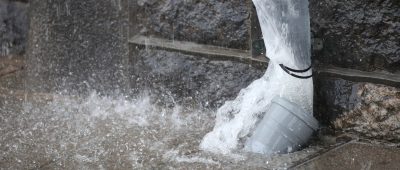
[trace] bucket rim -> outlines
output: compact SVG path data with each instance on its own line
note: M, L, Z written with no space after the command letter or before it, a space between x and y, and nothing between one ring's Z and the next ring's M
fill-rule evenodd
M275 103L286 109L290 112L295 116L297 117L314 130L316 131L319 127L318 122L312 115L307 113L304 109L300 107L296 104L282 97L278 96L277 96L273 98L272 103Z

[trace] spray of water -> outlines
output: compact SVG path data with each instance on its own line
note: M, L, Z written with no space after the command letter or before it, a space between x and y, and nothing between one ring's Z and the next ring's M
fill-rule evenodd
M85 97L54 95L50 101L43 100L45 96L30 94L22 100L0 94L0 134L0 157L2 161L0 167L9 167L9 169L37 169L44 166L49 169L66 169L70 168L77 169L181 169L185 167L189 169L219 169L223 167L227 169L238 169L264 167L271 169L282 169L293 163L303 159L319 150L315 148L289 155L279 155L268 157L240 152L222 156L198 151L199 140L206 132L212 128L210 124L214 117L212 113L206 110L192 109L177 105L171 108L155 103L155 98L145 93L129 99L122 95L104 96L94 92Z
M309 67L311 63L310 58L310 29L308 5L308 0L252 0L256 7L267 51L266 55L271 59L267 71L263 77L255 81L246 88L241 90L237 98L232 101L227 101L217 112L216 123L213 130L204 137L199 148L209 151L219 153L229 153L243 146L243 142L249 136L259 120L268 109L272 99L276 96L281 96L297 104L310 113L312 113L313 107L312 103L313 99L313 83L312 78L306 79L298 79L288 74L280 68L279 64L283 64L288 67L300 70ZM312 70L308 70L304 75L310 75Z

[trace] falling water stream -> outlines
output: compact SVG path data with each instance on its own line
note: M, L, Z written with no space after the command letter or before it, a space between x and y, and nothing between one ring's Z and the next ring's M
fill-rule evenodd
M291 68L302 69L310 65L310 36L307 0L254 0L259 17L267 50L267 55L271 60L268 69L262 78L253 82L250 86L242 90L235 100L226 102L217 112L200 108L193 108L177 105L171 107L155 104L155 97L145 92L133 98L128 98L121 94L110 96L98 95L95 91L86 97L68 96L51 96L49 100L45 95L35 95L23 93L18 98L18 90L12 90L6 95L1 94L0 107L0 166L9 169L35 169L39 168L60 169L130 169L149 168L161 169L203 169L207 168L240 169L270 168L275 169L288 168L294 163L303 159L320 150L320 146L313 146L291 154L264 155L249 153L242 150L244 141L268 107L272 98L277 95L283 96L303 107L307 111L312 112L312 79L303 80L292 77L280 69L278 65L282 63ZM4 77L0 82L3 87L5 82L12 82L13 77Z
M310 41L310 29L308 5L308 0L253 0L256 7L266 47L266 54L270 59L268 69L263 77L255 81L246 88L240 91L239 95L235 100L226 102L218 111L215 126L212 132L208 133L203 140L201 144L202 149L218 153L229 153L230 151L243 148L243 142L249 136L259 120L268 109L272 99L276 96L283 97L295 103L311 114L313 110L313 83L312 78L304 79L300 79L287 74L284 70L280 68L279 63L297 70L302 70L310 66L310 52L311 48ZM312 74L310 69L305 75Z

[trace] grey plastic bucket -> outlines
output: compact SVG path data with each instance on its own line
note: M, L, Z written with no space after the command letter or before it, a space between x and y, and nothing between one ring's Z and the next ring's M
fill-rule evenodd
M252 136L246 141L245 150L252 152L265 154L282 153L286 153L295 151L301 148L318 128L318 121L310 114L305 111L297 105L281 97L275 97L272 101L269 110L265 114L263 118L256 128Z

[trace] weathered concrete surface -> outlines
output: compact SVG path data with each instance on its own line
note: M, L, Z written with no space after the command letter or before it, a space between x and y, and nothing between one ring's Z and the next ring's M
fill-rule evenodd
M30 28L29 47L27 55L28 77L28 89L35 91L61 91L69 93L73 91L80 93L84 93L90 90L95 90L107 93L116 89L124 89L128 86L126 77L129 75L125 70L128 65L128 16L128 0L87 0L83 1L47 0L32 0L30 3Z
M27 9L28 5L25 3L18 2L7 0L0 0L0 58L11 57L14 55L20 55L24 53L26 48L27 37L28 29L28 24Z
M224 60L220 58L212 57L202 57L176 52L169 52L164 50L148 49L138 50L134 50L133 72L135 76L132 84L137 84L136 89L152 89L153 92L163 94L159 97L170 101L172 98L177 102L194 102L195 106L218 107L225 101L234 98L240 90L248 85L254 80L262 76L266 68L255 67L251 65L235 61ZM135 49L136 45L131 47Z
M330 170L347 169L345 170L376 169L398 169L400 166L400 150L392 147L387 147L367 144L359 143L350 143L335 149L324 154L301 165L293 168L293 169L306 170L313 170L311 169L320 170L318 169Z
M335 130L353 132L359 135L371 138L392 141L400 141L400 89L398 88L383 85L368 83L363 83L355 82L334 78L319 78L316 82L315 116L325 125L331 125Z
M130 24L131 36L139 34L149 36L157 36L161 38L181 40L182 41L190 41L202 44L214 45L226 47L246 50L250 48L250 22L251 0L233 0L229 1L213 0L130 0Z
M391 71L400 70L400 4L398 0L365 1L353 0L342 1L322 0L310 0L310 10L312 31L314 43L314 47L313 56L317 63L319 62L327 64L331 64L339 67L350 68L369 71L382 69Z
M393 141L400 141L400 89L381 85L367 84L360 85L356 95L361 99L361 102L354 108L344 113L339 119L335 120L334 125L336 129L344 130L358 133L364 136L371 138Z

